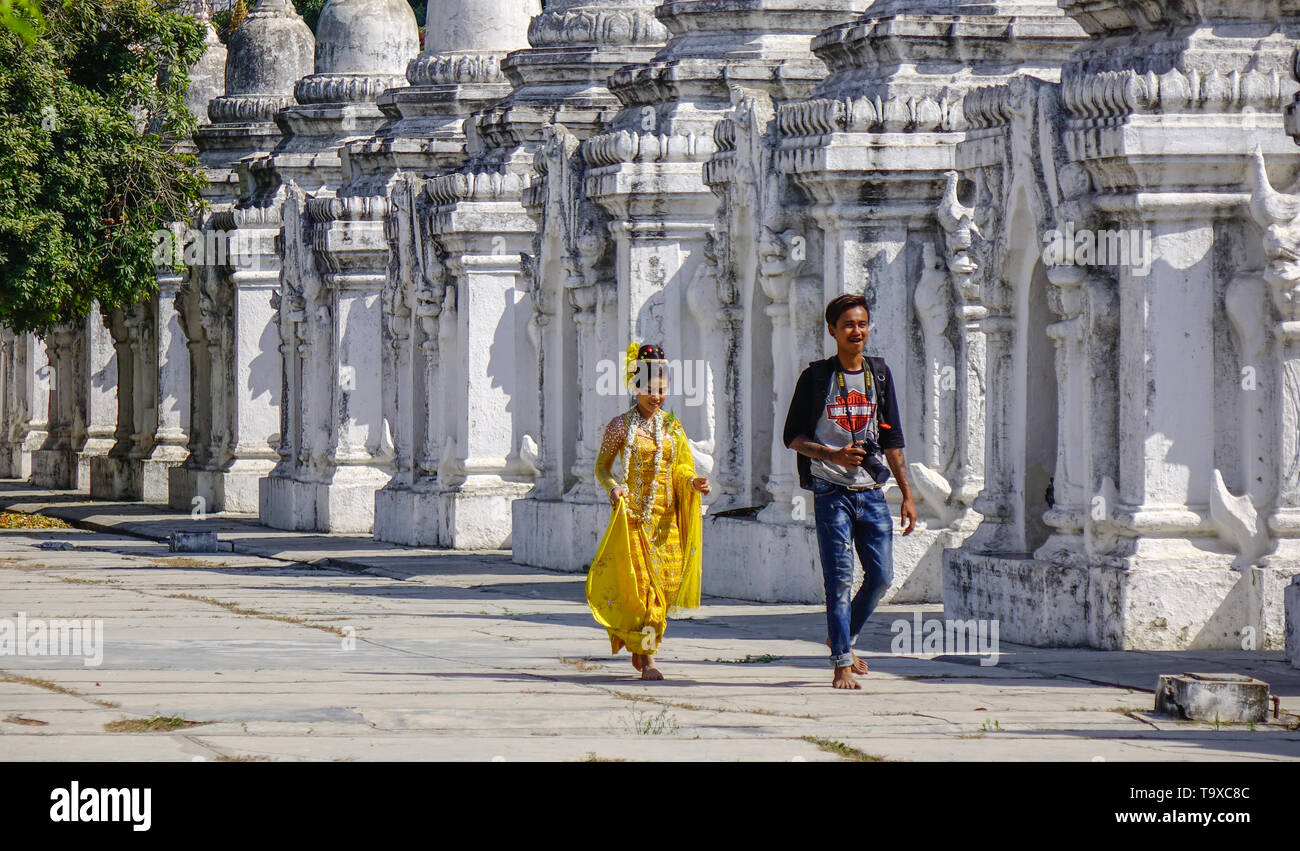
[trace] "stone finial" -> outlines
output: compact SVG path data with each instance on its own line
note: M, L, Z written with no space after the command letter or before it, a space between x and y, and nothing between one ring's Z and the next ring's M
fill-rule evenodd
M225 80L225 95L209 104L209 114L214 122L271 121L278 110L292 104L292 94L295 82L312 73L315 41L310 29L298 14L289 0L262 0L231 36L227 49Z
M190 84L186 94L187 105L198 121L200 125L208 123L208 108L210 101L224 94L227 56L227 48L220 40L215 29L206 16L199 18L205 21L206 35L204 54L188 71Z
M444 0L430 7L426 24L426 37L424 53L431 54L470 50L510 50L528 47L527 34L530 18L517 12L521 6L535 14L540 12L540 5L534 0L522 3L517 0Z
M528 27L528 41L535 48L581 44L626 45L630 44L663 46L670 34L654 13L661 0L550 0L540 14L536 13Z
M541 11L536 0L529 0L522 4L517 0L443 0L428 8L424 49L419 56L412 60L406 70L408 80L413 85L434 85L447 83L504 82L498 59L511 51L528 47L527 35L530 15Z
M318 20L315 50L315 73L299 81L294 89L297 100L301 104L374 101L385 89L406 85L406 66L419 51L418 24L409 3L404 0L328 0Z

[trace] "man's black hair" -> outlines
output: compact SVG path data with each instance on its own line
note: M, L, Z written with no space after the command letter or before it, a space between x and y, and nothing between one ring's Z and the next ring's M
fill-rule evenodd
M842 314L855 307L860 307L867 311L870 319L870 310L866 298L859 294L846 293L838 296L831 300L826 307L825 316L828 325L834 327L837 323Z

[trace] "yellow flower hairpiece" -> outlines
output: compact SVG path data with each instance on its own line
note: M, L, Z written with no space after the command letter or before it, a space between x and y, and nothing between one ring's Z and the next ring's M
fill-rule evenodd
M636 377L637 371L637 357L640 347L636 342L632 342L628 346L625 352L625 358L626 382L628 386L631 386Z

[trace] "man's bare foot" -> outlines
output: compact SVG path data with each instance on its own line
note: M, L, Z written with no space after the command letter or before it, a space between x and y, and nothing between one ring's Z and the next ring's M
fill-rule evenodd
M644 667L644 658L641 654L633 653L632 656L632 664L637 671L643 671Z
M839 689L860 689L861 687L854 677L851 666L836 667L833 682L833 687Z
M645 681L660 681L664 679L663 675L655 666L653 657L647 655L645 657L645 665L641 679Z
M853 653L852 656L853 661L851 667L853 674L864 675L869 674L868 664ZM829 637L825 642L829 649L831 645Z

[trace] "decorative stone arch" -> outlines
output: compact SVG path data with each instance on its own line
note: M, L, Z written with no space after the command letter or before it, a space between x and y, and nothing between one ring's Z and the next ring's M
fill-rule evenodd
M975 239L949 240L950 262L970 271L965 290L977 290L985 315L980 324L986 335L986 423L983 489L974 506L984 519L968 541L945 561L945 603L952 611L1025 620L1011 628L1028 637L1052 632L1046 613L1037 601L1018 613L1016 597L1032 588L1042 562L1069 561L1108 550L1112 543L1108 510L1115 503L1115 399L1113 367L1115 285L1105 269L1075 265L1061 245L1095 224L1092 211L1081 202L1091 187L1087 172L1069 160L1061 142L1064 114L1058 85L1031 77L1019 77L1004 85L976 90L966 96L965 112L973 127L958 148L958 166L973 206L962 211L976 232ZM978 600L1009 579L1027 583L992 608ZM1089 586L1075 586L1072 605L1087 609ZM956 203L959 174L950 175L952 203ZM1092 512L1099 498L1107 511Z
M968 546L975 551L1026 559L1047 540L1052 530L1047 517L1056 501L1054 484L1060 462L1061 353L1060 300L1053 281L1062 277L1049 269L1048 238L1071 214L1063 206L1055 163L1055 85L1029 77L1018 77L1006 85L976 90L966 97L965 111L973 126L967 140L958 146L958 159L975 206L956 213L959 174L949 175L950 188L941 220L967 220L976 238L949 239L950 267L958 254L978 287L980 303L986 313L980 324L987 337L986 398L988 409L985 449L984 488L974 507L985 517Z

